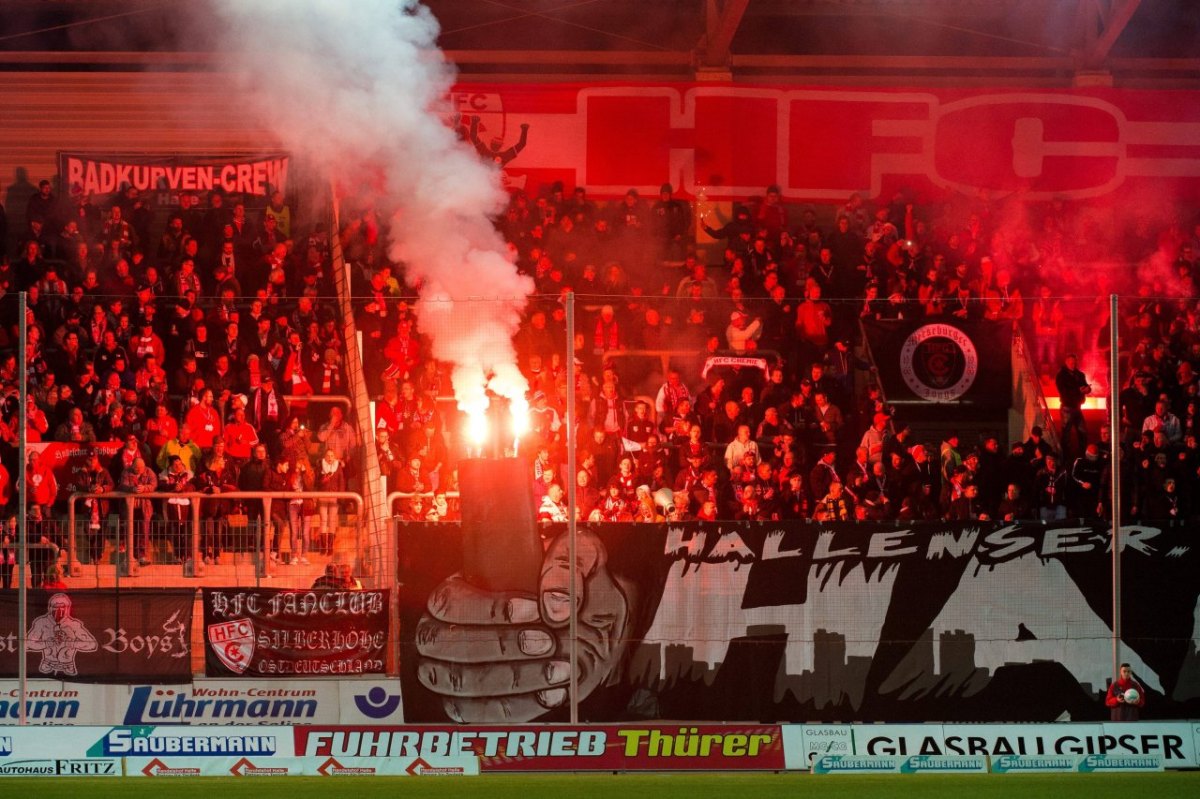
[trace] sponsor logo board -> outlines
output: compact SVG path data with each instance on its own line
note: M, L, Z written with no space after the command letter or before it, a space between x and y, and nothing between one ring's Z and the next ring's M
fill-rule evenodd
M346 758L357 757L423 758L432 763L435 757L479 757L482 771L596 770L651 769L657 770L716 769L755 769L778 770L784 768L782 728L771 725L626 726L610 725L575 727L533 725L516 727L375 727L295 727L295 751L297 756Z
M121 722L123 708L130 702L131 689L129 685L74 683L65 684L56 680L30 680L27 685L25 701L26 720L28 726L114 724ZM0 681L0 718L16 725L20 709L20 690L18 681Z
M901 759L899 769L900 773L988 773L988 758L983 756L914 755Z
M117 727L104 731L88 749L88 756L117 756L154 758L164 756L197 757L245 757L266 758L291 755L291 727L259 727L252 730L246 727L204 727L196 728L147 726Z
M341 723L362 723L403 722L403 715L399 680L389 682L343 681L339 683L341 715Z
M192 777L207 774L214 777L217 773L215 769L217 764L213 763L186 761L179 759L172 759L171 765L158 758L147 759L139 758L127 758L126 763L130 776L163 777Z
M398 759L386 758L338 758L330 757L324 760L308 758L307 762L319 762L315 772L320 775L329 777L360 776L403 776L436 777L478 775L480 772L478 759L474 757Z
M1166 768L1191 768L1197 766L1197 736L1200 725L1186 722L1139 722L1131 723L969 724L790 725L783 728L788 768L807 769L814 756L819 753L909 757L913 756L1060 757L1070 760L1073 771L1078 757L1095 754L1160 756ZM837 751L843 735L852 735L852 744L843 752ZM1032 767L1033 761L1012 760L1013 767Z
M452 761L443 758L434 763L429 762L422 758L417 758L405 767L405 773L411 776L451 776L478 775L479 771L478 758L459 758Z
M480 770L477 757L437 758L331 757L282 757L262 758L202 757L165 755L160 757L126 757L126 773L135 777L234 776L247 778L293 776L350 777L361 776L408 776L422 777L478 775Z
M987 757L971 756L915 755L904 757L885 755L832 755L816 754L812 760L811 772L815 774L926 773L988 773L988 761Z
M135 686L129 696L122 723L126 725L157 724L280 724L339 723L339 689L336 685L318 682L304 683L290 682L198 681L189 686Z
M229 769L229 773L235 776L287 776L292 772L288 765L281 763L276 759L270 760L271 766L257 765L248 758L243 757L235 762Z
M228 725L399 723L404 719L398 680L351 679L341 680L216 680L198 679L188 684L66 684L53 680L30 680L26 695L26 716L29 726L60 725L138 726L148 724ZM16 681L0 681L0 719L14 724L19 715L19 687Z
M35 777L39 776L58 777L78 776L83 777L113 777L122 775L120 760L115 758L83 758L77 759L60 758L56 759L37 759L7 760L0 763L0 777Z
M26 727L12 726L0 727L0 741L7 740L7 745L0 744L0 753L7 750L7 754L0 754L0 762L8 762L8 758L27 760L32 759L50 760L65 759L81 760L108 756L98 751L90 751L98 736L109 728L81 726L73 727L59 726L55 727L31 725Z
M1000 774L1011 773L1051 773L1074 772L1078 764L1079 757L1071 755L1001 755L992 759L992 772Z
M1193 767L1196 763L1195 745L1188 734L1188 725L1182 722L1138 722L1140 723L1008 724L959 725L949 724L942 726L944 754L989 755L993 757L1012 755L1056 755L1079 756L1095 754L1160 755L1168 767Z
M852 729L849 725L827 724L808 724L804 725L785 725L782 729L786 768L790 770L809 770L815 758L822 755L835 755L854 754L854 745Z
M811 770L813 774L840 774L897 773L902 759L893 756L847 755L821 755L813 758Z
M879 725L853 725L854 754L872 756L940 755L947 753L942 742L942 726L934 724L903 724L897 725L881 724ZM966 754L956 752L952 754Z
M1082 773L1123 772L1154 771L1164 771L1162 756L1152 755L1095 754L1084 756L1079 759L1077 770Z
M1100 754L1128 754L1157 755L1161 757L1165 768L1193 767L1200 765L1200 753L1189 728L1194 725L1184 722L1167 722L1143 721L1128 723L1111 722L1102 724L1102 735L1096 752Z

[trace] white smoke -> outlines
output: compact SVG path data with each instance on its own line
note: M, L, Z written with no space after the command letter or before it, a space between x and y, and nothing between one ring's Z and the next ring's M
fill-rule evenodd
M435 44L439 26L429 9L414 0L216 0L228 27L225 40L234 69L247 79L251 88L246 112L259 115L286 148L333 180L353 186L365 180L373 184L380 207L397 210L391 226L389 257L406 263L409 280L422 288L417 310L422 330L431 337L434 358L454 364L452 380L459 408L480 415L487 407L486 387L523 405L526 380L516 368L512 340L533 281L518 274L490 220L507 202L495 166L485 162L443 122L453 114L449 94L456 74ZM487 302L463 302L470 298L490 298Z

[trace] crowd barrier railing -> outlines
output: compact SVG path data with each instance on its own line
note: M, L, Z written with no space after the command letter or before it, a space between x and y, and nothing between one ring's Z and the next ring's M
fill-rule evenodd
M306 395L297 395L285 394L282 399L290 405L293 403L336 404L341 406L348 411L352 404L351 398L346 395L320 395L316 394Z
M330 499L353 502L356 516L361 518L364 507L362 495L352 492L324 491L284 492L264 492L238 491L209 494L197 492L157 492L135 493L115 492L72 492L68 499L68 562L71 576L76 577L82 575L82 565L78 558L76 502L87 499L125 502L125 528L122 534L129 559L128 567L130 576L137 576L139 566L132 556L135 550L135 518L136 502L142 500L189 500L191 528L189 536L190 558L180 558L186 576L203 577L204 566L201 556L201 504L205 502L239 500L260 500L263 504L263 520L271 519L271 503L276 500L309 499ZM269 556L270 541L268 535L262 535L260 542L259 558L268 574L272 565ZM357 525L355 539L356 556L362 556L365 533L362 525Z

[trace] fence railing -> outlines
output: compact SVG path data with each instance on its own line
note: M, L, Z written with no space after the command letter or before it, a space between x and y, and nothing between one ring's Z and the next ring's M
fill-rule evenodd
M297 395L285 394L282 399L290 405L294 403L308 403L319 404L338 405L348 412L352 405L351 398L346 395L320 395L316 394L304 395Z
M82 574L82 565L78 557L76 506L80 500L124 501L126 526L122 534L129 558L128 567L130 576L137 576L139 565L132 556L135 551L135 520L136 502L143 500L187 500L190 513L190 529L187 533L189 557L179 557L185 576L203 577L204 565L201 555L201 503L220 501L257 500L263 502L263 519L270 520L272 503L277 500L288 501L296 499L349 501L354 504L356 517L361 517L364 505L362 495L352 492L322 491L290 492L262 492L238 491L208 494L197 492L155 492L141 493L111 492L94 493L73 491L68 497L68 527L67 534L68 564L72 577ZM258 543L260 561L268 575L272 571L269 536L263 535ZM355 556L360 558L364 548L364 531L362 525L355 525Z

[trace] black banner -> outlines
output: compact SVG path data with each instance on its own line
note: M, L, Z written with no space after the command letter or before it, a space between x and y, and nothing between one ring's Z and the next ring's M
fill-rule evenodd
M191 679L190 633L195 593L193 589L151 589L115 590L98 589L92 590L30 591L28 595L27 623L24 641L29 676L79 682L179 682ZM18 592L0 592L0 677L16 678L19 670Z
M289 155L277 154L254 157L207 156L195 155L181 156L91 155L59 153L59 174L65 189L78 189L86 194L109 195L131 186L142 192L210 191L218 189L228 193L268 197L273 190L285 191L290 159Z
M661 719L707 721L1037 721L1107 719L1102 695L1112 672L1110 532L1104 523L1008 524L790 524L744 522L668 525L596 524L579 530L579 631L581 719L592 722ZM491 594L464 580L458 526L412 524L399 527L401 671L406 722L566 720L569 645L565 533L550 529L538 595ZM1150 694L1143 718L1186 718L1200 715L1200 675L1196 610L1200 587L1200 555L1191 530L1177 527L1123 527L1123 655Z
M915 321L865 321L863 327L886 396L890 401L937 403L956 402L992 408L1010 407L1011 403L1011 364L1012 322L958 321L952 318Z
M243 677L348 676L385 673L389 625L389 591L304 591L261 589L203 589L206 676L214 677Z

